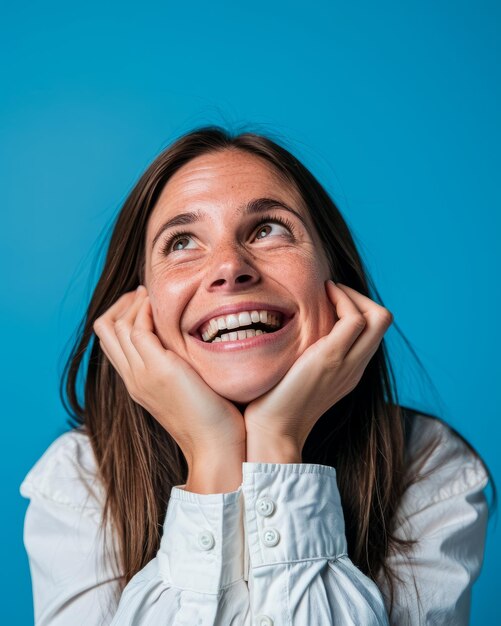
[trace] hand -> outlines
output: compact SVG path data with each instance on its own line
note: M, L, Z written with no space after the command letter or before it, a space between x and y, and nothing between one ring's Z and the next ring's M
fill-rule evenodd
M247 434L247 461L288 462L301 462L301 452L308 435L319 418L332 406L356 387L367 365L379 346L383 336L393 321L393 316L389 311L350 287L327 281L326 288L328 296L335 309L338 319L329 333L307 348L275 387L246 406L244 417Z
M191 473L209 473L212 466L217 474L215 465L225 460L225 468L234 451L238 461L234 465L241 472L241 465L245 452L245 427L242 415L235 406L212 390L186 361L169 349L165 349L155 333L151 306L146 287L140 286L137 291L124 294L102 315L94 323L93 328L100 341L101 348L122 379L132 399L146 409L171 435L179 445L187 461ZM241 482L237 475L230 483L236 488ZM226 475L227 483L229 478L227 470Z

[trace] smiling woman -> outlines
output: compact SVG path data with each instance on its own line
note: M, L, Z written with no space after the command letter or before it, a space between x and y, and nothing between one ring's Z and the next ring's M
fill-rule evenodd
M23 481L20 492L31 499L25 522L25 543L32 571L36 624L76 624L85 613L87 624L322 624L468 624L471 589L482 565L488 509L483 491L491 474L471 445L440 419L400 406L383 336L395 319L372 286L343 217L320 183L290 152L267 137L248 132L235 136L218 127L205 127L185 134L160 154L141 177L124 204L113 227L107 257L65 371L61 388L63 401L73 419L72 429L54 442ZM77 397L77 377L90 345L83 403Z
M162 342L191 365L211 388L224 397L239 403L247 403L273 388L307 348L331 330L334 322L334 310L323 285L330 277L330 269L319 238L297 191L278 176L261 157L233 149L198 156L176 171L165 185L152 211L146 233L146 254L143 280L151 304L156 333ZM252 327L251 313L266 322L269 313L272 326L281 326L279 331L247 338L247 332L239 337L237 328ZM200 213L189 218L189 231L185 213L182 230L172 228L172 223L180 219L186 206L196 208ZM212 335L220 334L220 341L209 343L202 338L201 326L212 319ZM235 329L233 333L218 332ZM282 315L287 323L282 325Z

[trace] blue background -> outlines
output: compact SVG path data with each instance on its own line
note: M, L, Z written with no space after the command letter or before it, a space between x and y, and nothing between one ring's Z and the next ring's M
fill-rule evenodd
M32 620L31 583L21 535L27 502L18 493L20 482L45 449L66 427L66 417L57 393L68 342L84 312L95 278L91 265L103 232L143 170L175 137L199 124L252 125L251 130L275 133L310 168L336 200L354 234L383 299L424 364L437 390L430 388L393 326L386 334L396 366L402 402L440 415L464 434L482 454L500 483L498 385L501 375L499 363L500 115L500 3L475 0L395 2L340 1L208 2L131 4L125 1L102 4L92 0L73 7L61 2L27 2L4 8L1 28L1 192L2 200L1 263L3 274L3 429L1 462L6 501L3 515L2 622L28 625ZM499 599L494 592L501 555L497 517L490 522L484 567L473 593L472 624L493 623L501 618Z

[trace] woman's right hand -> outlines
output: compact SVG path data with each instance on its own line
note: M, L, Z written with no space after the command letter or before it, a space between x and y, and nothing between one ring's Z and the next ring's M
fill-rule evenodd
M136 291L123 294L105 313L95 320L93 328L100 341L101 348L122 379L132 399L146 409L169 433L180 447L187 461L189 472L186 489L203 493L211 493L235 490L241 482L241 464L245 457L245 424L242 415L235 405L215 392L186 361L171 350L164 348L154 330L152 310L146 288L141 285ZM232 460L235 472L231 472Z

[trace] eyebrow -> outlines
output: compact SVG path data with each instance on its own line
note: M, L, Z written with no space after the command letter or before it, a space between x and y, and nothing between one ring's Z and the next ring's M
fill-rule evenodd
M239 208L244 215L252 215L265 212L272 208L278 208L287 211L291 213L302 222L307 231L309 231L308 225L302 215L282 201L271 198L257 198L249 201ZM159 229L153 239L151 249L153 250L158 239L166 230L178 226L183 226L192 224L200 221L206 219L208 214L199 210L197 211L181 213L165 222Z

